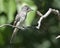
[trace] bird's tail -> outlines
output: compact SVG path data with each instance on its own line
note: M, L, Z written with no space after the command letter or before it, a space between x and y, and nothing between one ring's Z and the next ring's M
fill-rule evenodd
M20 29L16 28L15 28L12 35L10 42L11 44L12 42L12 41L14 37L18 31Z

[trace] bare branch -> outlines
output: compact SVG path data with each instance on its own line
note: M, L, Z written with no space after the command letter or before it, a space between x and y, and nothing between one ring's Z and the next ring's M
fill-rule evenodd
M60 36L59 34L56 38L56 39L60 38Z
M9 24L2 24L4 25L0 25L0 28L6 26L11 26L11 27L20 29L22 28Z
M38 11L37 12L38 15L41 16L38 22L38 26L35 27L38 29L39 29L41 25L41 21L48 16L49 16L50 13L58 14L59 16L59 11L51 8L49 8L49 9L44 15L42 14Z
M37 13L39 16L43 16L43 14L41 12L37 11Z
M59 15L59 13L60 15L59 10L52 9L52 13L57 14Z

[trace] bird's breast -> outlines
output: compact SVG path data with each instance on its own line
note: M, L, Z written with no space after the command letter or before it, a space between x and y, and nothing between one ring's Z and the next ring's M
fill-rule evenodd
M20 15L22 17L24 17L28 14L25 12L21 12Z

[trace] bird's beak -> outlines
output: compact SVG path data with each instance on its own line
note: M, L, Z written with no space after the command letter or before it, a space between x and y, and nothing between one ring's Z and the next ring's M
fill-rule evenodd
M33 11L31 8L27 11Z

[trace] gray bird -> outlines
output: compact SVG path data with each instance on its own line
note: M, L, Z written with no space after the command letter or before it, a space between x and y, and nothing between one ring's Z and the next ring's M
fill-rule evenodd
M23 26L25 20L28 12L33 10L29 7L25 5L26 6L23 6L20 12L16 15L15 20L13 25L21 28L22 29L24 29ZM15 35L18 31L20 29L16 28L15 28L12 35L10 42L10 44L12 40Z

